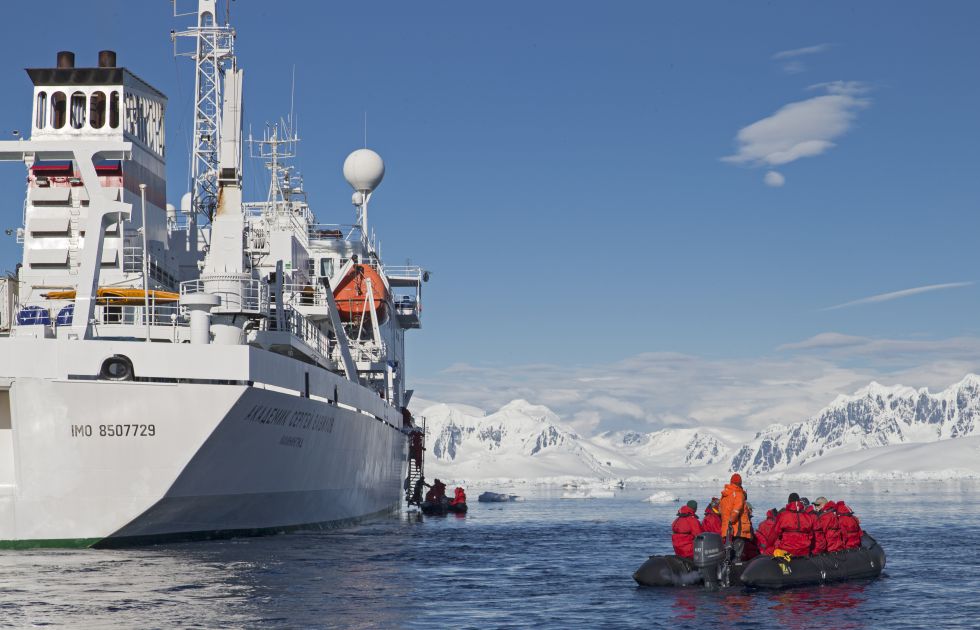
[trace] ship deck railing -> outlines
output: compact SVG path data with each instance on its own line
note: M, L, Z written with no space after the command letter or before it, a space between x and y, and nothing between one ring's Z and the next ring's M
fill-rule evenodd
M241 313L265 316L269 315L269 302L270 298L268 284L252 277L242 279L223 279L219 283L212 280L207 281L200 279L185 281L180 284L180 296L202 293L209 293L221 297L221 303L212 309L212 313ZM219 285L227 288L224 290L218 289ZM211 288L206 285L213 282Z
M285 304L290 304L306 306L316 306L325 307L329 305L329 300L325 292L325 288L319 283L287 283L283 285L283 300Z
M145 340L148 327L151 339L178 342L188 337L189 320L184 309L174 300L159 301L151 294L148 304L135 304L133 297L98 297L94 306L91 331L94 339L103 338ZM16 334L46 338L60 337L71 328L75 316L73 299L52 300L42 298L23 304L14 304L12 319ZM24 309L31 309L33 317L23 322L16 318Z
M351 224L315 223L308 224L308 238L311 240L349 240L353 234L360 229L360 226Z

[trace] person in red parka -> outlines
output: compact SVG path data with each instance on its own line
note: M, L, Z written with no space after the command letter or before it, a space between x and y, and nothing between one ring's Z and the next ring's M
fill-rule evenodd
M703 532L696 514L697 506L697 501L691 500L681 507L677 514L677 518L672 522L672 535L671 539L675 554L680 557L691 559L693 555L693 545L695 536Z
M818 509L815 535L814 554L831 553L845 549L835 503L820 496L815 503Z
M701 525L703 532L721 534L721 518L719 510L719 498L712 498L705 510Z
M863 533L861 528L859 519L854 515L852 510L842 501L836 502L836 510L845 549L851 549L860 547Z
M766 555L772 555L774 548L775 540L773 536L778 512L777 508L772 508L766 513L766 517L758 526L755 531L756 542L761 554Z
M437 503L446 497L445 491L446 485L438 479L435 479L433 484L430 486L430 490L426 493L425 500L426 502Z
M810 556L814 540L814 530L816 519L813 515L805 512L805 508L796 492L789 494L788 504L777 516L773 534L775 541L775 547L787 552L793 556Z
M454 498L450 501L449 505L454 506L463 504L466 504L466 497L464 489L461 487L456 487L454 491Z

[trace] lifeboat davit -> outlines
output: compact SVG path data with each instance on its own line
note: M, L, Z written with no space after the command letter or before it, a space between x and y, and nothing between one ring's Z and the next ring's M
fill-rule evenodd
M370 307L370 300L368 300L368 280L370 280L370 285L376 311L379 320L384 320L385 306L388 300L388 293L385 282L377 271L372 266L361 264L355 264L347 275L342 279L334 290L334 296L341 318L349 322L357 321L367 314Z

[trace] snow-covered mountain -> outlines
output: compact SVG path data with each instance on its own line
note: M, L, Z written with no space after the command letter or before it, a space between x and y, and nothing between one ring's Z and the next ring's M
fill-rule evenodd
M791 425L775 424L755 434L715 427L673 428L647 433L632 431L606 432L586 439L563 425L559 417L547 407L516 399L490 415L476 408L459 405L432 404L421 412L427 418L428 440L427 476L457 479L483 479L496 478L554 480L563 477L592 478L646 478L675 479L722 478L732 471L753 475L832 475L892 477L903 475L915 477L980 476L980 377L972 375L938 394L900 386L888 387L873 383L850 396L840 396L816 416Z
M429 457L426 464L429 477L445 476L455 478L513 477L518 478L564 476L608 476L608 468L583 446L581 437L562 425L557 415L546 407L532 404L524 400L514 400L490 415L477 415L477 410L454 405L438 404L424 409Z
M850 396L841 396L813 418L790 425L773 425L758 433L752 441L742 447L732 459L731 469L745 473L756 474L790 469L835 453L858 451L899 444L934 442L980 434L980 377L969 375L960 382L937 394L931 394L925 389L916 390L908 387L888 387L873 383Z

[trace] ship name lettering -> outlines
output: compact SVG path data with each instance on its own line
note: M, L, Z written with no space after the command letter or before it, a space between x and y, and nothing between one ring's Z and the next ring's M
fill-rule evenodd
M288 428L330 433L333 429L335 418L331 415L285 409L263 405L254 405L244 416L244 421L277 426L284 426Z

